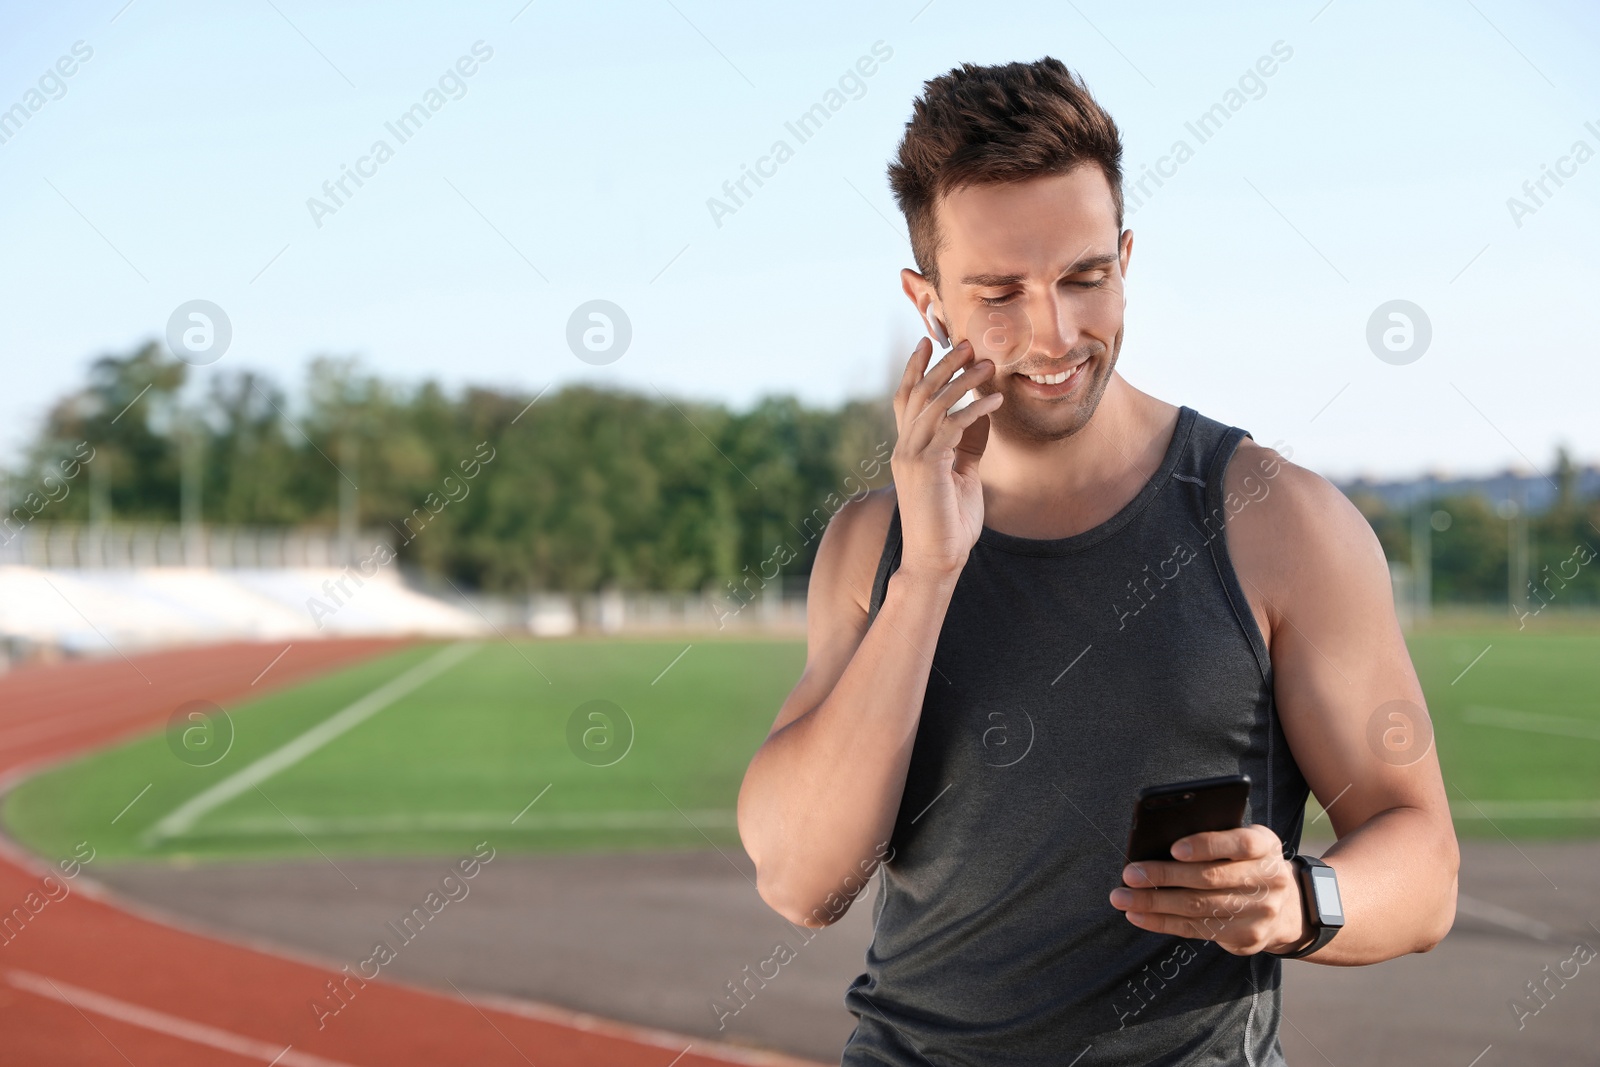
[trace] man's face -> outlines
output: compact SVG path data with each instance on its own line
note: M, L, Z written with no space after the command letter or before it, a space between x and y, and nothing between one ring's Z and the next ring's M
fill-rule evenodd
M1005 394L1005 401L990 419L1001 434L1047 442L1070 436L1087 424L1111 378L1122 341L1124 302L1123 280L1131 250L1132 231L1118 235L1113 198L1102 170L1092 163L1063 174L1013 183L969 186L943 197L935 210L944 246L939 254L940 298L953 341L970 338L979 359L993 359L997 371L977 392Z

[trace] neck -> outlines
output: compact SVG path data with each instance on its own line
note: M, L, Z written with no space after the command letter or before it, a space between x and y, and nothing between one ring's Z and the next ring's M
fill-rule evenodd
M1176 423L1178 409L1132 387L1115 372L1088 423L1074 435L1050 441L1019 438L993 426L980 468L984 491L985 525L1002 532L1028 538L1058 538L1080 533L1112 517L1134 497L1159 467Z

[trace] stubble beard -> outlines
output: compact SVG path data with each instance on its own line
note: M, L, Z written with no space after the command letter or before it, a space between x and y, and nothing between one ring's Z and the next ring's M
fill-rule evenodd
M1084 384L1077 399L1042 403L1037 400L1021 402L1007 389L1006 402L989 415L991 426L1003 436L1034 443L1047 443L1071 437L1087 426L1105 393L1118 360L1122 335L1119 329L1107 360L1104 347L1091 357L1085 369L1092 376ZM976 388L979 396L1002 391L991 380Z

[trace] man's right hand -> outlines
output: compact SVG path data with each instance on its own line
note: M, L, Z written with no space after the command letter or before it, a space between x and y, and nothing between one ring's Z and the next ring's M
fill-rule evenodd
M982 530L984 506L977 466L988 440L989 414L1000 406L1004 397L998 393L984 395L958 412L949 411L966 393L991 377L995 370L992 360L980 360L953 382L957 372L971 364L974 354L970 342L963 339L925 375L932 352L932 342L925 337L914 350L893 400L899 438L890 461L902 520L903 550L902 571L950 580L959 574Z
M983 495L976 468L988 438L988 414L1002 402L998 395L984 397L952 415L950 409L966 391L996 373L990 361L976 362L970 345L960 344L924 377L933 347L924 339L913 354L893 401L899 436L891 461L895 485L844 505L828 524L818 547L808 586L806 667L745 774L737 806L740 837L757 870L757 887L763 899L790 922L811 927L834 923L860 892L892 841L939 635L962 568L983 527ZM889 577L875 624L868 600L896 502L901 510L904 555L900 569Z

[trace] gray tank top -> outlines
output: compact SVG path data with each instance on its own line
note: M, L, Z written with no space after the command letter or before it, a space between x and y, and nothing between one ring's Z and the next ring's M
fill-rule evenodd
M1108 893L1119 884L1136 793L1144 786L1243 772L1253 779L1248 820L1268 825L1297 852L1308 791L1274 712L1269 654L1227 554L1222 520L1243 498L1224 502L1223 472L1244 433L1184 408L1159 470L1124 509L1094 529L1061 539L1027 539L984 528L958 580L939 638L876 909L865 969L844 996L858 1023L841 1059L845 1067L1184 1065L1282 1065L1279 1037L1281 961L1267 956L1236 957L1213 943L1142 932L1109 904ZM875 620L902 546L899 508L895 508L869 606ZM1254 472L1257 499L1271 479Z

